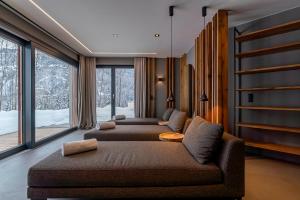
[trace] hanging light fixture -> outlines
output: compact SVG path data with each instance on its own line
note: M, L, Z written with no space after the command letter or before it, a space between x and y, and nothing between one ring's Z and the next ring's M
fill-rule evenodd
M174 64L173 61L173 20L174 10L175 6L169 6L169 15L171 19L171 29L170 34L171 32L171 38L170 36L171 40L170 53L171 64L173 65ZM169 92L169 95L167 99L167 102L171 102L175 101L174 94L173 96L173 92L171 89Z
M203 88L204 88L202 93L200 97L200 101L204 102L208 101L208 98L205 92L205 79L203 79L202 82ZM207 14L207 7L205 6L203 7L202 8L202 17L204 18L203 23L203 29L205 32L205 18ZM203 56L205 60L205 55L206 51L205 53L205 48L203 48L203 52L204 56Z

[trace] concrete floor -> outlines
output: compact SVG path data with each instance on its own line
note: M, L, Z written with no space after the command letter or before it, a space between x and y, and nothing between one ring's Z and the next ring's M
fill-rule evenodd
M300 166L294 164L258 157L247 157L246 162L246 195L244 200L300 200ZM67 135L52 142L32 150L25 151L0 161L0 200L26 200L27 174L29 167L53 152L60 148L63 142L82 139L84 131L75 131L74 133Z

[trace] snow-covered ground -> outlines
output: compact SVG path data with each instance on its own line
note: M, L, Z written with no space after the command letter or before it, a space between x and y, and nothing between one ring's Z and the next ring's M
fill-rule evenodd
M69 109L62 109L60 110L36 110L36 127L42 127L62 125L69 124ZM0 111L0 135L16 132L18 129L18 111L12 110L14 111ZM97 121L103 121L110 120L111 118L111 107L112 106L108 105L107 106L102 108L98 107L97 108ZM134 104L133 102L129 102L127 107L116 107L116 114L122 114L127 116L125 117L134 117Z
M102 108L98 107L97 108L96 112L97 114L97 122L102 121L106 121L111 119L111 105L108 105ZM127 117L134 117L134 103L133 101L128 103L128 107L116 107L116 114L119 115L125 115Z
M58 125L69 124L69 109L63 109L61 110L36 110L36 127L44 127ZM0 135L16 132L18 129L18 111L14 110L12 111L0 111Z

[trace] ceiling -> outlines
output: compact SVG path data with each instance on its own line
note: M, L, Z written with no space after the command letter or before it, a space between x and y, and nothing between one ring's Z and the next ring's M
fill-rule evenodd
M3 0L8 4L33 21L83 55L95 56L99 57L103 56L107 57L112 56L119 57L146 56L165 57L170 56L170 18L168 14L168 8L171 4L176 6L173 19L173 28L174 36L173 55L178 57L187 52L193 45L195 39L203 26L203 20L201 14L201 10L202 6L209 6L207 21L219 9L225 9L230 10L229 22L231 27L240 24L270 15L289 9L300 6L300 0L192 0L84 0L7 0ZM153 36L157 33L161 34L158 39ZM119 33L118 37L112 36Z

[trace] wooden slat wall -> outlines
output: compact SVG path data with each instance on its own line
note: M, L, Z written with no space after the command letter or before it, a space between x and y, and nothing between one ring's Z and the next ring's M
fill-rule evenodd
M206 28L205 37L205 50L206 54L205 59L205 64L206 68L205 75L205 89L208 99L212 99L212 61L211 56L213 52L212 49L212 24L213 23L209 22ZM207 101L209 102L205 102L205 112L204 110L205 118L209 121L213 120L212 119L212 101Z
M199 43L200 40L198 36L195 40L195 93L194 98L195 96L194 105L194 113L195 115L199 115L200 113L200 109L199 104L200 104L199 100L200 96L200 78L199 65L200 61L199 52L200 48Z
M220 10L206 26L206 29L201 32L195 42L195 85L196 83L195 92L195 113L214 123L220 123L224 125L224 129L228 131L228 110L227 106L228 102L228 63L228 15L227 11ZM206 102L200 102L199 98L204 90L205 91L209 100ZM205 56L203 55L205 50Z
M166 79L167 85L166 89L167 89L166 93L167 95L167 99L170 95L170 93L173 93L173 97L175 98L175 58L166 58L166 64L165 68L166 72L165 74L167 75ZM166 102L166 107L169 108L175 108L175 104L176 98L175 101L171 102Z
M185 53L180 59L180 110L183 111L188 112L189 106L189 69L187 63L187 56Z

